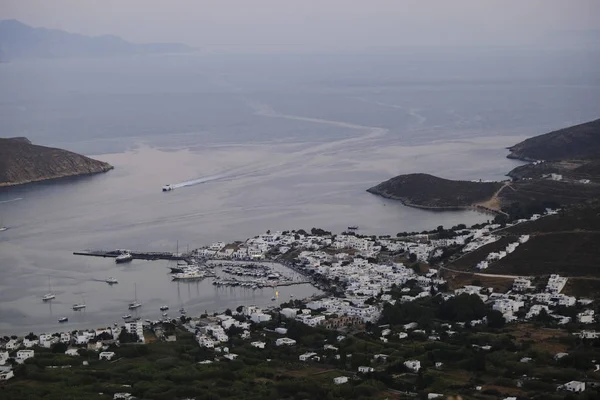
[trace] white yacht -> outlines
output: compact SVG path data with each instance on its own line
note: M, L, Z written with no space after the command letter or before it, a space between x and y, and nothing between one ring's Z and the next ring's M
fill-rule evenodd
M172 275L172 280L198 280L203 279L207 277L207 275L204 271L196 270L191 270L180 273L177 273Z
M109 277L104 281L107 283L111 285L113 284L117 284L118 282L119 281L115 278L113 277Z
M0 228L0 232L6 231L8 228L8 227L3 226L1 227Z
M170 184L168 184L162 187L162 191L165 192L171 191L175 188Z
M42 299L45 302L53 299L56 297L51 288L50 284L48 285L49 289L48 293L43 296Z
M45 294L42 298L43 301L48 301L56 298L55 294L50 292L50 293Z
M68 318L66 317L62 317L58 319L59 324L60 323L63 323L68 321Z
M129 262L133 260L133 257L130 252L129 254L127 251L127 253L123 253L116 257L115 262L118 263L124 263Z
M122 318L125 320L132 318L132 315L130 314L125 314L127 315L123 315Z
M131 303L129 303L128 308L131 310L136 309L142 306L142 304L137 301L137 286L138 285L134 284L134 301Z
M86 308L86 304L82 303L77 303L79 304L74 304L72 308L74 311L78 311Z
M164 305L160 307L160 311L165 311L169 310L169 306L165 305Z

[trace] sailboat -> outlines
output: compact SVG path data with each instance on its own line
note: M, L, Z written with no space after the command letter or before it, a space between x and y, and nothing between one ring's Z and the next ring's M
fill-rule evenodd
M180 314L183 316L187 314L187 313L183 305L183 302L181 298L179 283L178 284L177 286L178 298L181 305L181 307L179 310Z
M9 228L7 227L2 225L2 220L0 216L0 232L6 231Z
M49 285L49 289L48 293L43 296L42 299L45 302L54 299L56 297L54 293L53 293L51 289L50 284Z
M131 310L136 309L142 306L142 304L137 301L137 286L138 285L134 284L134 297L134 302L130 303L128 307Z

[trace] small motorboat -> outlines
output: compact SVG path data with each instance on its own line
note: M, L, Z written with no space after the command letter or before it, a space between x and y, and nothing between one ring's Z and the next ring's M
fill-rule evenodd
M163 317L167 317L168 316L168 312L167 314L166 312L162 314Z
M169 310L169 307L166 305L164 305L160 307L160 311L164 311Z
M63 323L68 321L68 318L66 317L62 317L58 319L59 324L60 323Z
M73 310L75 311L79 311L86 308L86 304L82 303L78 303L80 304L74 304L72 307Z
M276 297L272 297L271 300L274 301L276 300Z
M109 277L104 281L110 285L115 284L119 283L117 282L119 281L115 278L113 277Z
M162 191L165 192L172 191L174 189L172 185L170 184L168 184L162 187Z
M179 310L180 314L185 315L187 313L185 309L183 307Z
M348 230L357 230L358 228L359 227L355 225L354 226L350 226L349 225Z
M130 314L126 314L128 315L123 315L122 318L126 320L132 318L132 315Z

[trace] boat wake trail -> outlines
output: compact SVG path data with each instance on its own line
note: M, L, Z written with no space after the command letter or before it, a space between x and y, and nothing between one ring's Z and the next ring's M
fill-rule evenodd
M0 201L0 204L8 203L22 200L24 199L20 197L18 198L16 198L8 200Z
M173 188L180 188L205 183L217 181L224 180L232 179L235 176L225 175L212 175L214 176L210 176L192 180L182 182L178 183L172 185Z

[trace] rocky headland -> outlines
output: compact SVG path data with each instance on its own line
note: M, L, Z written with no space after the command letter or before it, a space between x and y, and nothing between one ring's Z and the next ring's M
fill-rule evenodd
M457 181L445 179L426 174L410 174L397 176L368 189L367 191L387 198L399 200L408 206L440 210L451 209L478 208L506 215L519 215L524 208L541 208L545 206L563 206L581 203L593 198L600 198L600 119L562 129L528 139L509 148L508 158L519 159L530 163L511 170L507 175L513 180L502 182Z
M83 156L69 151L32 144L28 139L22 138L0 138L0 187L17 185L60 178L94 174L106 172L114 168L110 164Z

